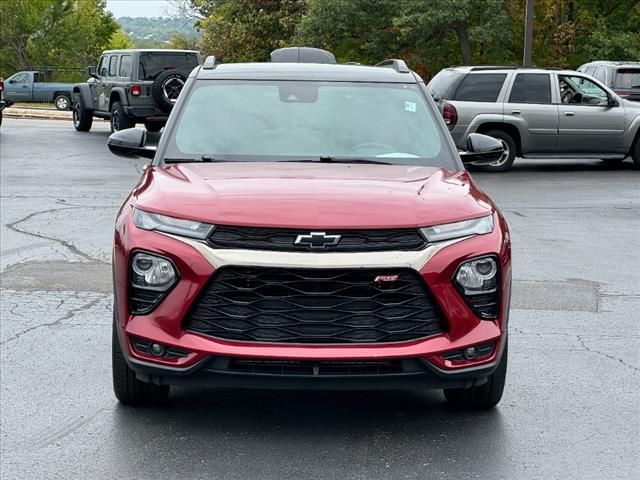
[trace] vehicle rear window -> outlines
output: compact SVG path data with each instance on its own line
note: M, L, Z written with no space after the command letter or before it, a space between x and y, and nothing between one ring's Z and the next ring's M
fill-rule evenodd
M513 85L509 99L510 103L551 103L551 93L550 78L548 74L539 74L527 73L525 74L517 74L516 78Z
M184 100L185 104L171 138L166 156L170 158L197 157L205 154L231 161L312 161L327 156L358 160L367 159L396 164L434 166L455 170L456 163L447 146L445 134L438 126L438 112L431 109L418 84L402 84L294 81L216 81L199 81L191 94Z
M428 83L428 87L434 98L443 99L452 99L455 91L461 80L465 77L464 73L451 69L443 69Z
M614 88L636 88L640 89L640 68L620 68L616 74Z
M186 76L199 64L198 56L194 53L164 53L151 52L140 54L139 67L139 80L153 80L159 74L165 70L175 69Z
M463 101L486 102L494 102L496 101L506 78L506 74L490 73L473 73L467 75L462 81L458 87L455 94L455 100Z

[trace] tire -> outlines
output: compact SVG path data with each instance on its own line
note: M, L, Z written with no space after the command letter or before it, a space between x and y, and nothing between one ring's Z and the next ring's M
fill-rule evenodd
M146 122L145 124L145 128L146 128L148 132L159 132L164 126L164 124L160 122Z
M636 137L634 144L631 151L631 156L633 160L634 164L637 169L640 169L640 132Z
M501 159L491 164L482 166L480 168L485 171L494 172L504 172L510 169L515 160L517 149L517 144L510 134L502 130L492 130L484 133L487 135L497 139L502 143L505 153Z
M73 103L72 111L74 128L78 131L82 132L86 132L90 131L92 124L93 118L92 114L85 109L82 101L81 97L77 97Z
M186 81L186 77L177 70L171 69L162 72L156 77L152 86L152 94L159 107L165 112L169 112L173 107Z
M135 122L128 118L125 113L120 102L116 100L111 106L110 112L111 112L110 124L111 126L111 132L114 132L134 127L135 126Z
M66 111L71 109L71 104L72 106L71 100L69 96L64 94L59 94L61 95L57 95L54 99L54 104L57 110Z
M122 404L135 406L160 404L166 402L170 391L170 387L166 385L158 385L151 383L146 383L137 379L134 371L128 366L122 353L116 330L115 315L114 320L112 338L112 365L113 387L115 396Z
M486 383L479 386L472 387L465 389L445 389L444 394L448 402L456 408L470 410L481 410L491 408L498 404L503 394L505 384L507 368L508 348L508 344L506 344L499 364L495 371L489 377Z

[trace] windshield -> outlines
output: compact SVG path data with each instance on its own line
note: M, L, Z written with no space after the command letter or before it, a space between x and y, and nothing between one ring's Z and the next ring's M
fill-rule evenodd
M193 158L205 155L219 159L245 161L308 161L331 157L342 161L370 159L382 163L440 166L453 170L458 169L453 157L445 145L435 119L418 85L396 84L296 81L201 81L189 97L169 140L166 158Z
M150 52L140 54L139 65L139 80L152 80L160 73L165 70L176 69L186 76L199 64L197 53L166 53Z
M625 89L636 88L640 89L640 69L632 69L618 69L615 80L614 88L623 88Z

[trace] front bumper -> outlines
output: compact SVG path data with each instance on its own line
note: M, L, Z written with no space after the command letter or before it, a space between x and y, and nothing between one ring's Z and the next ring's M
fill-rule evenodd
M286 388L373 388L409 388L417 386L428 388L454 388L471 386L483 382L500 360L506 339L511 280L510 248L507 227L502 218L496 214L494 233L460 240L422 254L415 263L399 254L393 257L359 254L270 254L265 256L273 263L281 262L283 267L304 261L308 262L321 257L325 268L335 267L331 262L352 262L352 266L369 266L368 261L382 268L385 258L397 266L411 267L418 271L439 303L446 320L445 331L437 336L398 343L310 345L241 342L207 337L185 330L183 322L199 294L217 268L226 264L240 265L257 263L248 252L216 251L202 244L155 232L143 231L134 227L128 214L121 216L117 225L114 254L114 280L117 310L117 329L122 349L129 364L143 380L169 384L209 384L219 386L258 386ZM211 364L221 358L276 359L299 361L334 361L388 359L415 360L423 367L416 371L381 375L317 376L305 377L240 373L211 368ZM129 254L136 249L144 249L170 258L180 273L180 280L151 314L138 316L129 314L127 304ZM494 254L499 258L501 286L499 314L495 320L481 320L473 312L450 281L462 261L487 254ZM182 350L186 354L174 358L154 357L133 348L133 339L142 339ZM447 359L447 353L487 343L494 344L490 354L471 361L453 361Z
M135 372L139 380L160 385L193 386L208 386L220 388L257 388L295 390L299 389L312 390L394 390L417 389L466 388L485 384L488 376L497 368L497 362L464 369L460 371L448 372L436 368L424 359L405 359L402 363L406 365L402 372L382 374L343 374L327 375L311 374L307 375L293 374L249 373L233 371L229 366L229 357L206 357L191 367L184 369L157 365L128 356L126 359L128 364Z

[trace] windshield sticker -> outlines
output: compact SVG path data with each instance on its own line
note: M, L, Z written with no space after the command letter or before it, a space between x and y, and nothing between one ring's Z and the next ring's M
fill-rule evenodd
M404 107L405 111L412 112L416 112L416 107L417 107L415 102L405 101L404 103Z

